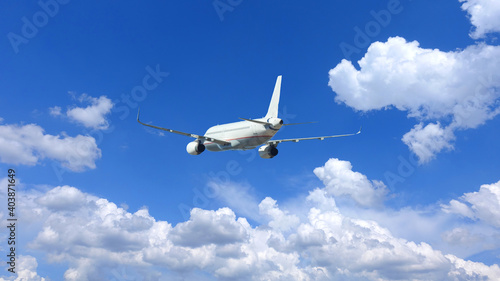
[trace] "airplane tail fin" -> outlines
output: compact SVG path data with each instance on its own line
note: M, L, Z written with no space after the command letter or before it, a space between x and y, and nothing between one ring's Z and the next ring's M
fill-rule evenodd
M282 75L278 76L276 82L271 101L266 115L265 118L278 117L278 108L280 96L281 85Z

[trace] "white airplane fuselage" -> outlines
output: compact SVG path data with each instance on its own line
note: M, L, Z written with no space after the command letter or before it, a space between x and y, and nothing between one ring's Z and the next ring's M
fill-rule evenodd
M208 151L241 150L246 150L253 149L266 143L279 131L281 124L273 126L263 125L247 121L237 122L213 126L206 131L205 136L226 141L231 144L225 144L223 145L208 141L203 143ZM254 120L268 122L264 118Z
M281 84L282 76L278 76L274 89L267 113L264 118L254 119L239 118L245 121L236 122L214 126L209 128L204 135L199 135L156 126L144 123L139 120L139 112L138 110L137 121L142 125L189 137L197 139L187 144L186 151L192 155L199 155L206 149L210 151L245 150L253 149L260 146L258 150L260 157L268 159L274 157L278 154L277 145L283 142L298 142L303 140L322 139L355 135L361 133L339 135L315 137L299 138L276 140L271 140L283 125L293 125L291 124L283 124L283 120L278 117L278 108L280 96Z

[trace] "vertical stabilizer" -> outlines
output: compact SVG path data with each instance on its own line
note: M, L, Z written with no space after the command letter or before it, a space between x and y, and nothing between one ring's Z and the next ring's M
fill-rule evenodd
M282 75L278 76L276 82L271 101L266 115L265 118L278 117L278 108L280 96L281 85Z

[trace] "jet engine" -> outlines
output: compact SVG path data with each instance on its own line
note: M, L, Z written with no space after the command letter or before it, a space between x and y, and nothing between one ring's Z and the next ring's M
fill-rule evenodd
M260 158L261 157L267 159L269 159L275 157L278 153L278 149L273 145L268 144L268 145L261 146L258 151L259 151Z
M187 152L192 155L198 155L202 153L205 149L205 148L204 144L203 144L198 141L193 141L189 143L188 144L186 148Z
M276 129L280 129L283 124L283 120L279 118L274 117L267 119L267 122L271 124L271 128Z

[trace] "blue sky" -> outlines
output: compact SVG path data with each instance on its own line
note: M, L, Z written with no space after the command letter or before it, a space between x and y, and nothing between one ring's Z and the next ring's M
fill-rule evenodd
M2 202L7 202L7 169L16 169L18 213L18 273L1 272L0 280L191 280L279 280L395 280L492 279L499 278L500 193L499 160L500 66L500 4L488 0L426 1L319 1L314 4L296 1L196 1L113 3L45 0L27 4L10 1L2 3L0 56L2 62L0 80L0 155ZM319 123L285 127L274 138L306 137L356 132L363 125L363 134L347 138L279 144L279 155L272 159L259 158L257 151L187 154L184 146L192 139L147 128L136 123L137 108L141 107L141 121L201 135L212 125L265 116L277 75L283 75L279 116L289 123L315 121ZM2 241L7 241L7 232L1 231ZM6 207L0 213L6 223ZM6 242L1 245L2 253L8 248Z

